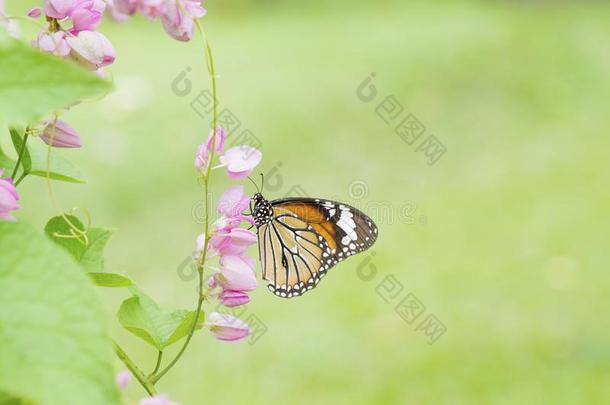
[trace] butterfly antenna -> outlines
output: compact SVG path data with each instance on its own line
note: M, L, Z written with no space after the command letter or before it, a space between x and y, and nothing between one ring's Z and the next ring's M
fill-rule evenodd
M261 191L259 187L253 179L249 176L248 177L248 178L253 184L257 190L257 192L259 192L260 194Z
M262 173L260 173L261 179L261 185L260 192L262 193L264 186L264 174Z

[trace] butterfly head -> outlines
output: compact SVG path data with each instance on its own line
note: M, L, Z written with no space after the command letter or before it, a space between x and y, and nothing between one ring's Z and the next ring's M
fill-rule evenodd
M263 197L262 193L256 193L252 198L254 202L253 215L254 220L257 228L270 221L273 217L273 211L271 203Z

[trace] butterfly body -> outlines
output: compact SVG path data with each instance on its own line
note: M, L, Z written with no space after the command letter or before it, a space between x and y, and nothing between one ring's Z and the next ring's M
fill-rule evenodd
M300 198L286 198L268 201L259 192L253 196L254 206L252 211L258 235L259 255L263 270L263 277L268 283L269 289L275 294L284 298L299 296L316 287L319 282L331 268L348 257L366 250L377 240L377 227L370 218L360 211L346 204L324 199Z

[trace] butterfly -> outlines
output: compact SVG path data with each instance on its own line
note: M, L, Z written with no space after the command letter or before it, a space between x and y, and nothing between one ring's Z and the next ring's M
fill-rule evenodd
M374 222L366 215L357 209L346 204L324 199L302 198L285 198L269 201L258 191L253 197L254 206L251 210L258 236L259 258L261 262L263 279L267 281L269 289L278 296L285 298L299 296L316 287L329 270L340 262L371 247L377 239L378 229Z

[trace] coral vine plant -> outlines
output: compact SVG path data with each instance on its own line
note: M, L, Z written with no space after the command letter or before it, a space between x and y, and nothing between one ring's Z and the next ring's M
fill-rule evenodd
M252 227L253 219L245 213L251 201L243 185L234 184L222 193L215 216L208 203L214 172L223 172L234 181L244 180L262 160L261 152L247 145L225 149L226 131L217 125L216 77L211 49L200 20L207 12L197 0L47 0L23 16L8 16L0 0L0 122L9 123L7 132L15 148L14 158L0 150L0 283L7 292L0 295L0 358L0 400L27 399L46 404L67 403L111 404L120 402L120 392L134 378L150 396L141 400L141 404L173 404L167 396L157 393L156 385L180 360L198 331L207 329L218 341L235 342L248 338L251 329L244 321L223 313L217 308L242 306L250 301L249 292L257 288L254 259L247 254L248 248L256 242L256 235L246 227ZM106 93L110 87L108 67L117 61L113 44L98 28L104 15L124 22L137 13L161 23L167 34L179 41L190 41L197 30L200 34L214 98L213 121L207 139L195 150L194 169L204 192L205 218L200 236L194 235L195 252L192 259L198 275L198 294L192 310L164 311L127 276L104 271L103 250L112 233L109 229L92 227L88 211L74 209L67 212L61 209L53 194L54 181L82 182L81 173L58 154L57 148L80 148L83 144L80 133L60 117L66 107L78 110L78 103L88 97ZM110 339L103 309L90 292L93 285L105 287L127 287L130 295L119 307L117 318L124 328L154 348L157 354L154 370L146 374L116 341ZM57 216L50 219L41 235L21 217L19 185L31 175L45 178L49 198L57 210ZM113 362L104 356L111 348L128 369L113 377ZM33 24L40 29L28 45L21 37L20 24ZM29 81L44 83L30 93L30 99L22 102L23 89L32 87ZM164 356L167 348L175 343L180 345L172 359ZM58 371L62 364L69 364L74 380ZM24 318L45 320L35 327L21 323ZM207 311L206 303L219 311ZM51 343L53 350L41 350ZM55 362L56 368L43 366Z

